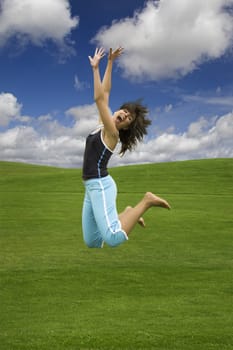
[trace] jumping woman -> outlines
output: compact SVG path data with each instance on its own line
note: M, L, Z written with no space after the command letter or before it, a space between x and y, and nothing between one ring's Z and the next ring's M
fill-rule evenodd
M134 207L129 206L120 214L117 213L116 204L117 188L113 178L108 174L107 167L108 162L113 153L115 148L119 141L121 145L120 155L124 155L127 150L132 151L137 142L142 140L144 135L147 134L147 127L151 124L150 120L146 118L148 112L147 108L138 101L123 104L112 116L109 107L109 97L111 89L111 80L113 61L122 54L123 48L119 47L115 51L109 50L107 66L104 74L103 81L101 81L99 69L99 64L105 53L103 48L96 49L93 57L89 56L90 64L93 70L94 86L94 99L98 109L100 127L87 137L83 165L83 178L85 189L85 195L82 214L83 238L88 247L93 248L102 248L104 243L110 246L115 247L127 240L129 235L136 224L145 225L142 215L151 207L161 207L170 209L168 202L150 192L146 193L138 204Z

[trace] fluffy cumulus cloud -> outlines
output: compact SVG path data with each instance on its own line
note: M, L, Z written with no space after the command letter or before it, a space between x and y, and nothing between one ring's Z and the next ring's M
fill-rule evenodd
M9 93L0 93L0 126L7 126L12 120L17 119L20 115L20 113L22 106L17 100L17 99L13 94Z
M78 135L84 137L92 130L96 129L98 118L98 112L95 104L91 104L93 105L85 105L77 107L73 107L66 111L66 115L72 117L75 121L75 125L74 123L73 129L77 136Z
M20 45L25 44L29 41L36 45L41 45L48 39L49 39L56 43L60 48L62 50L69 48L67 37L72 29L73 29L77 26L79 21L77 17L71 17L71 14L68 0L42 0L38 1L32 0L2 0L0 10L0 47L5 45L8 40L13 37L20 39Z
M95 104L71 108L64 113L63 120L69 118L69 126L66 126L60 122L52 115L48 114L37 117L25 117L21 115L21 111L22 105L18 103L16 97L10 94L4 94L0 100L0 113L2 122L0 126L0 159L4 161L15 161L58 166L65 167L80 167L82 163L83 154L85 143L85 138L87 134L97 127L98 121L98 114ZM14 120L13 126L9 122ZM5 112L4 121L2 118Z
M212 158L233 158L233 112L232 112L222 116L209 119L202 117L197 121L190 124L187 130L183 134L165 133L161 134L159 137L152 139L146 143L139 145L139 146L134 153L129 153L117 164L122 164L150 162L158 162L193 159Z
M64 167L81 167L82 163L86 135L94 129L95 129L98 123L98 115L95 104L69 108L64 114L64 118L70 118L69 126L64 125L52 115L43 115L36 118L23 118L20 113L21 109L21 105L11 96L10 101L13 101L11 111L11 115L5 117L8 118L17 115L17 125L8 127L1 126L0 131L0 160L27 162L38 164L43 164ZM110 166L114 166L126 164L171 161L204 158L233 157L233 112L220 116L216 116L209 118L202 117L198 120L190 124L186 131L179 134L175 134L173 128L162 133L157 137L152 136L149 140L141 144L131 153L127 152L123 158L115 154L110 162ZM10 104L5 98L5 107Z
M122 45L125 49L125 53L119 62L126 76L133 79L157 79L183 76L197 68L199 64L207 60L217 58L224 54L232 45L233 23L231 12L229 9L233 4L233 0L213 0L209 1L197 0L162 0L158 1L147 1L145 7L135 12L133 17L128 17L119 21L114 21L110 27L104 27L98 32L93 41L102 46L106 47Z

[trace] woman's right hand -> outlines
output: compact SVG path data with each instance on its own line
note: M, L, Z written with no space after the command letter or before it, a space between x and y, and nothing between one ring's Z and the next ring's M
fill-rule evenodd
M100 48L96 48L95 53L93 57L89 56L88 56L90 63L93 68L97 68L99 65L100 60L105 56L105 52L103 48L102 47Z

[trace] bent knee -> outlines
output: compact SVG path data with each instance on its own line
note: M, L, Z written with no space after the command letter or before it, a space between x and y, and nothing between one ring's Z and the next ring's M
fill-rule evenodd
M122 243L123 242L118 243L120 242L116 242L112 240L106 240L105 243L109 246L113 248L116 247Z
M103 246L103 241L96 241L84 239L84 241L87 247L90 248L102 248Z
M128 238L124 232L122 231L118 231L120 232L112 233L108 233L104 238L105 243L109 246L112 247L116 247L118 246L127 240Z

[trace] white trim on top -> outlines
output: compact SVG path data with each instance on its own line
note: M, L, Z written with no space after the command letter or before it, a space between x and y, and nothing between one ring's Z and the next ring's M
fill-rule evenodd
M104 125L103 124L99 124L91 133L91 135L93 135L97 133L102 129L103 129Z

